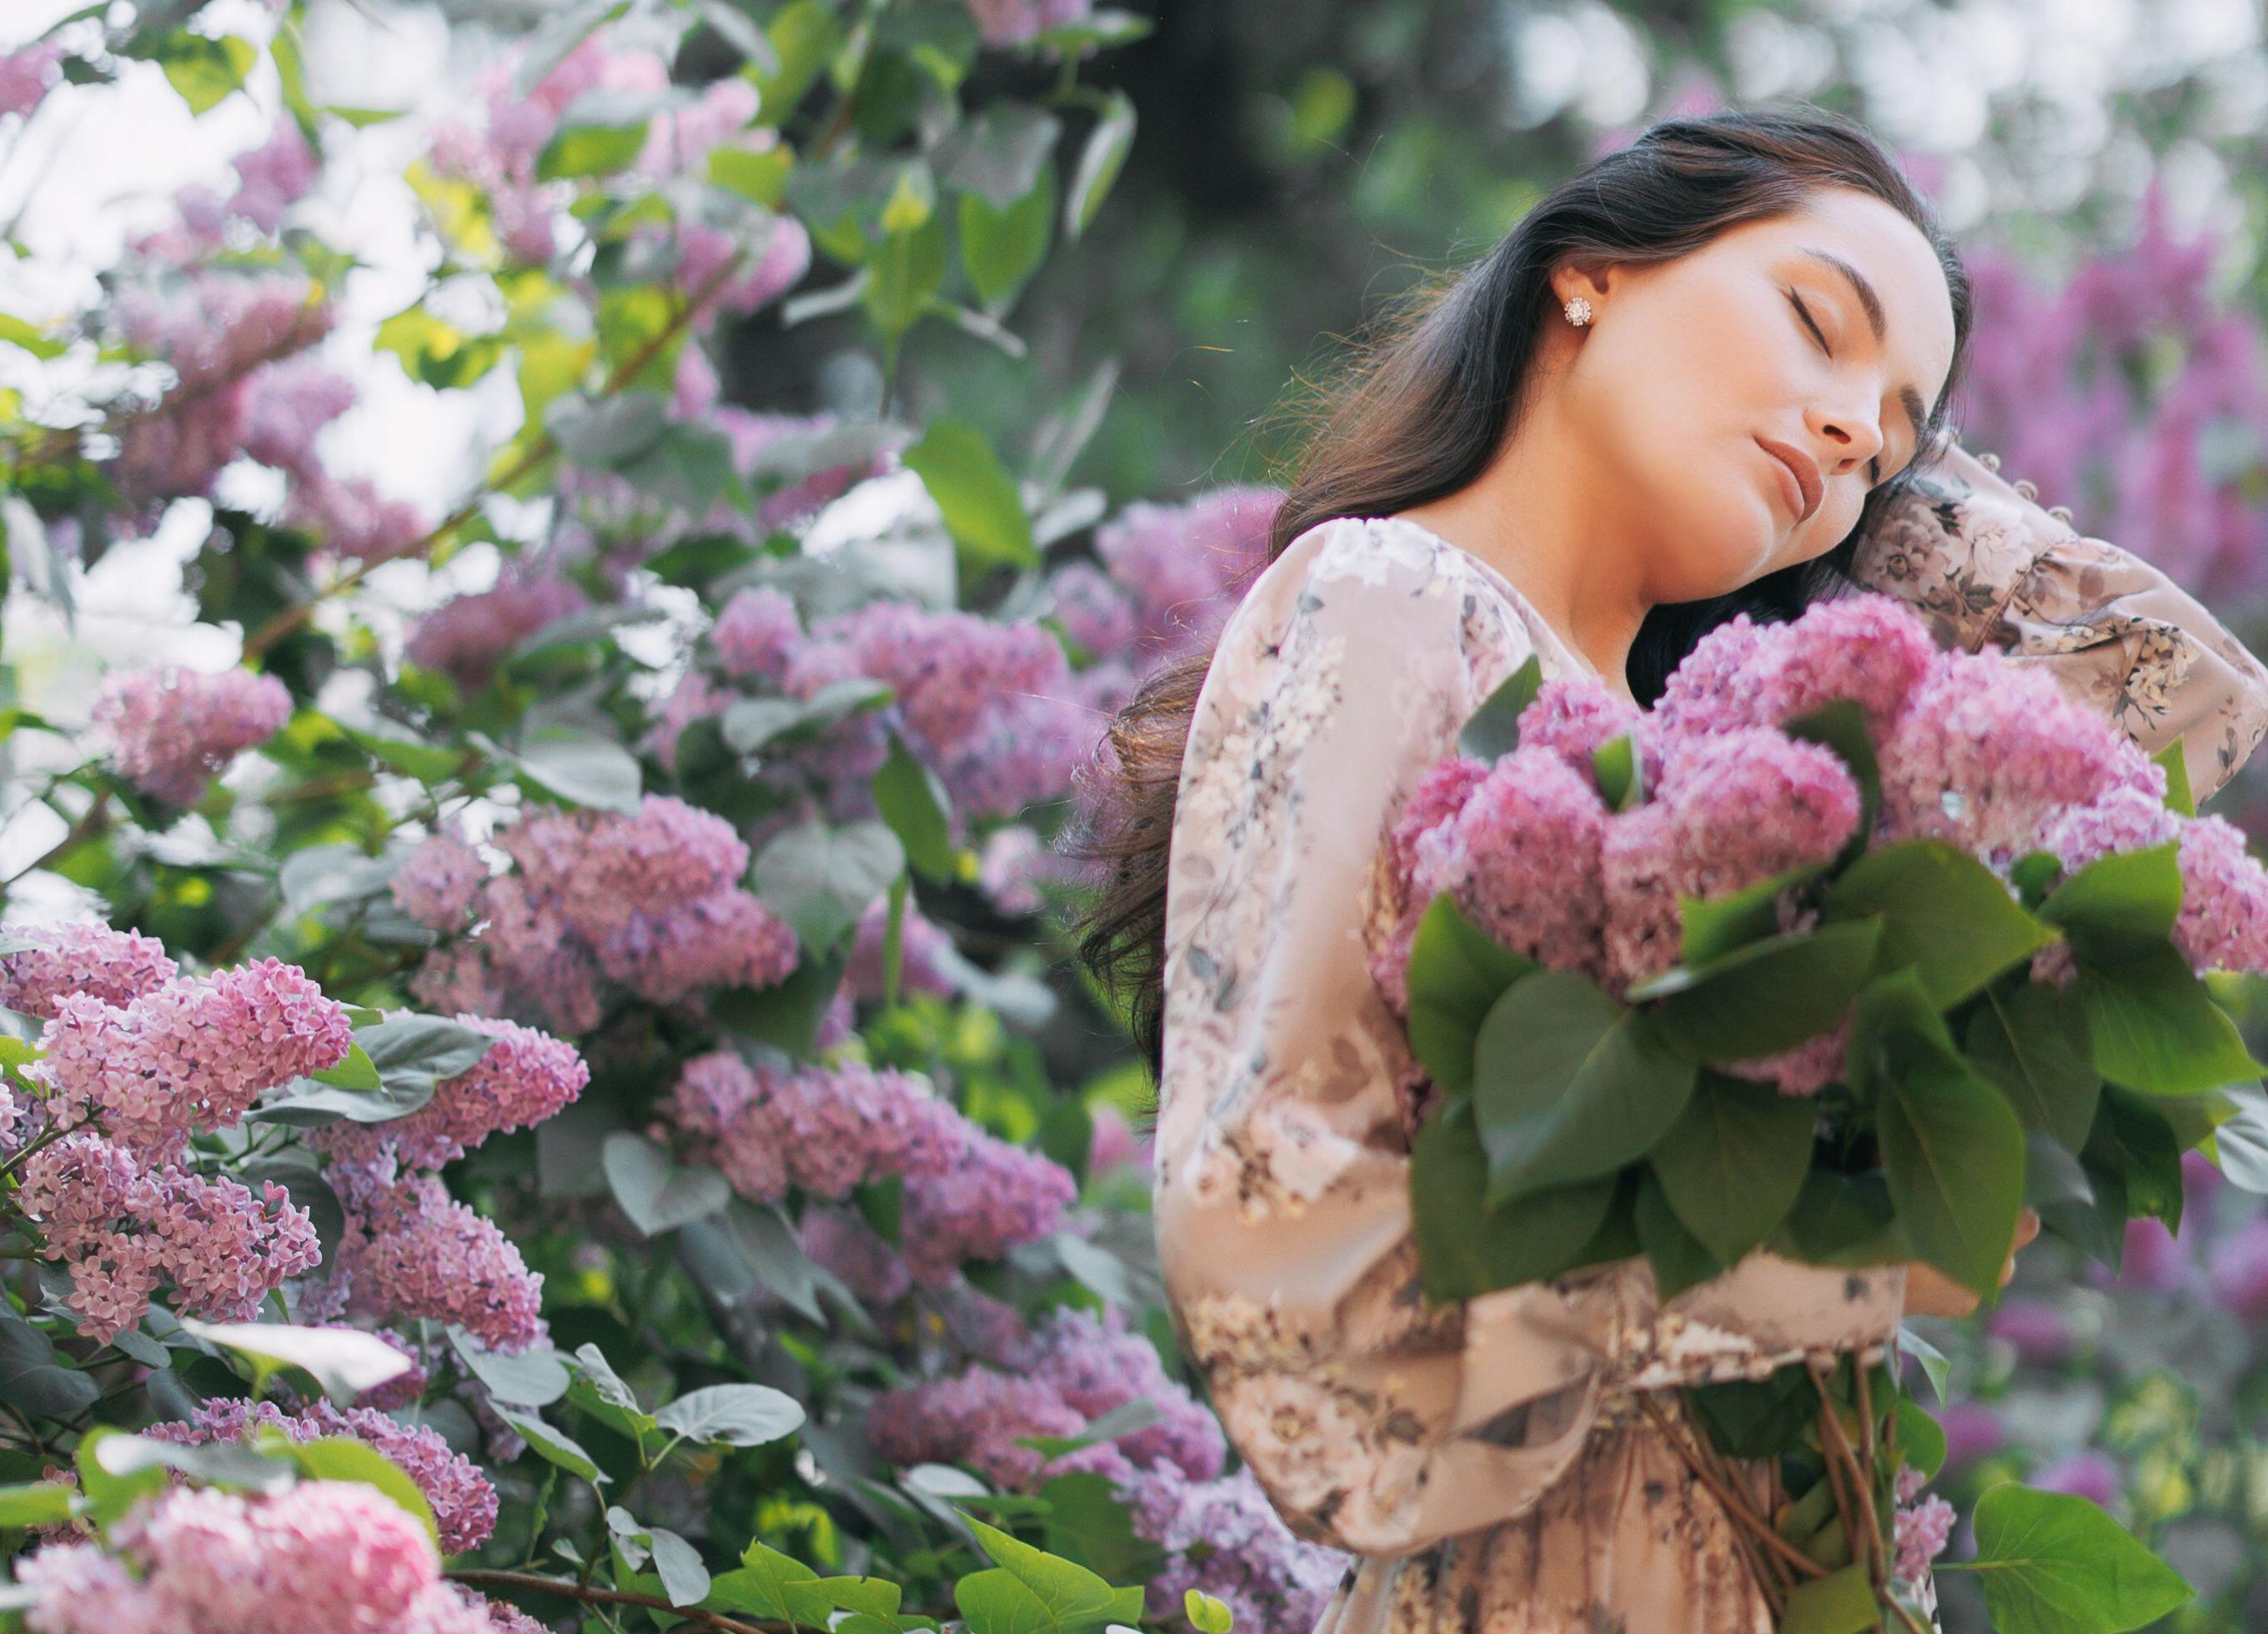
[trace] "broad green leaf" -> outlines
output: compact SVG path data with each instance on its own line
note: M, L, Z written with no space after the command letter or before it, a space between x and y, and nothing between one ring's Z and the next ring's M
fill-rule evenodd
M2043 1130L2074 1153L2083 1146L2094 1118L2102 1079L2086 1053L2084 1022L2073 1001L2053 988L2029 983L2005 995L1990 990L1970 1017L1962 1044L1971 1064L2003 1091L2026 1127Z
M0 1531L67 1521L71 1518L78 1494L74 1485L60 1481L47 1481L0 1487Z
M2104 1089L2083 1157L2091 1181L2106 1174L2116 1177L2124 1215L2162 1218L2170 1229L2179 1228L2185 1196L2181 1167L2181 1147L2155 1101L2110 1084Z
M1793 1207L1809 1166L1817 1108L1810 1098L1783 1096L1771 1085L1753 1083L1704 1069L1685 1109L1647 1158L1668 1202L1689 1232L1724 1266L1734 1265L1772 1233Z
M1234 1616L1226 1603L1192 1586L1185 1590L1183 1604L1186 1618L1199 1634L1230 1634Z
M460 389L476 383L499 363L510 343L504 334L470 335L419 305L412 305L380 322L373 344L375 350L394 353L409 379L438 389Z
M256 1376L263 1379L281 1366L293 1367L309 1375L336 1405L350 1406L357 1396L411 1370L412 1359L372 1333L353 1329L322 1329L274 1323L212 1323L185 1316L178 1319L182 1329L207 1343L245 1357L254 1364Z
M540 728L525 735L516 751L493 747L494 756L512 767L526 782L569 804L633 813L641 804L642 780L637 760L619 742L564 725Z
M1036 1627L1066 1634L1086 1634L1116 1622L1133 1626L1142 1620L1142 1586L1115 1587L1082 1565L1051 1555L963 1512L964 1518L997 1567L962 1578L955 1586L955 1602L968 1623L970 1634L1013 1634Z
M1824 872L1824 864L1808 864L1786 870L1735 892L1712 899L1679 895L1678 902L1682 933L1679 958L1683 966L1697 972L1743 947L1779 933L1776 902L1782 890Z
M1697 972L1677 971L1631 990L1632 1002L1651 1001L1651 1013L1667 1043L1695 1059L1722 1062L1768 1056L1794 1047L1830 1029L1845 1015L1874 965L1881 929L1879 921L1867 918L1786 933L1748 945Z
M804 1409L794 1398L770 1387L754 1384L726 1384L698 1389L662 1406L654 1416L660 1428L692 1441L747 1446L766 1445L794 1432L806 1421Z
M561 395L549 404L544 415L544 426L567 457L577 464L600 469L616 469L644 454L658 444L670 424L666 401L654 392L635 391L597 399L580 394Z
M1633 1209L1633 1220L1639 1243L1653 1271L1658 1297L1665 1301L1721 1272L1725 1268L1684 1226L1669 1203L1656 1175L1649 1169L1641 1176Z
M2182 894L2177 842L2170 842L2144 850L2110 853L2070 873L2042 902L2038 910L2041 918L2064 927L2078 950L2090 942L2115 946L2133 939L2155 940L2169 936L2178 916Z
M658 1417L644 1410L630 1386L618 1375L596 1344L587 1342L578 1346L569 1361L575 1376L566 1397L570 1402L630 1439L643 1441L644 1435L659 1428Z
M935 501L955 542L977 565L1037 566L1038 559L1030 522L1014 482L981 430L965 421L946 416L932 422L920 439L902 452L903 464L917 473Z
M1897 1337L1897 1346L1901 1352L1912 1357L1919 1364L1939 1402L1945 1402L1951 1369L1951 1360L1933 1344L1909 1326L1901 1324Z
M835 828L815 820L774 835L755 861L755 887L766 903L794 927L806 947L817 953L831 948L905 868L903 844L886 825L877 821L856 822Z
M1917 1049L1897 1066L1879 1102L1879 1132L1887 1178L1900 1222L1921 1256L1988 1301L1997 1298L1999 1275L2014 1241L2025 1172L2022 1128L2004 1100L1955 1056Z
M1946 1435L1937 1420L1911 1397L1900 1396L1895 1408L1897 1446L1907 1463L1919 1471L1925 1479L1933 1478L1942 1467L1948 1448Z
M311 1074L315 1082L337 1089L350 1091L373 1091L380 1088L380 1078L377 1068L361 1043L351 1043L347 1056L336 1065Z
M1641 758L1638 753L1633 735L1626 732L1601 745L1591 755L1592 770L1603 801L1609 810L1618 812L1631 810L1643 802L1646 794Z
M1450 1100L1421 1128L1413 1146L1410 1174L1410 1204L1425 1292L1438 1303L1556 1275L1579 1262L1585 1248L1600 1230L1616 1191L1613 1177L1550 1190L1491 1211L1480 1203L1486 1179L1486 1159L1472 1122L1469 1102L1462 1097Z
M1474 711L1459 730L1459 752L1489 765L1518 747L1517 719L1542 688L1541 659L1532 652Z
M1866 1566L1856 1563L1822 1578L1800 1583L1791 1592L1778 1627L1779 1634L1870 1634L1882 1626L1883 1612L1876 1599Z
M505 1424L520 1433L539 1458L593 1485L606 1484L609 1479L577 1442L533 1413L498 1402L491 1404L494 1411Z
M863 272L866 277L858 295L866 314L887 340L895 343L924 314L938 305L948 261L947 235L944 217L932 211L905 230L891 233L867 254ZM976 547L964 545L964 555L981 566L985 561ZM902 201L902 217L910 219L913 210Z
M383 1079L415 1074L441 1081L459 1076L478 1065L497 1041L493 1035L445 1017L399 1012L355 1033L356 1044L365 1051Z
M2232 1086L2221 1091L2235 1103L2235 1115L2217 1126L2211 1136L2213 1159L2233 1185L2256 1195L2268 1195L2268 1094L2258 1085Z
M976 195L996 210L1004 210L1028 196L1039 184L1062 129L1057 116L1032 104L1004 99L991 101L939 146L935 158L942 181Z
M1135 102L1123 91L1115 89L1107 93L1102 114L1084 145L1064 207L1065 239L1075 243L1094 221L1107 194L1123 167L1132 144L1137 122Z
M1850 1174L1815 1168L1807 1174L1795 1207L1771 1240L1771 1246L1789 1257L1811 1263L1861 1268L1902 1262L1914 1257L1914 1249L1898 1219L1885 1178L1880 1171Z
M943 883L956 876L955 850L949 835L949 797L939 776L908 749L902 738L892 732L890 754L872 778L875 807L903 846L909 865L926 878Z
M1491 1006L1510 984L1538 968L1534 961L1502 946L1470 921L1450 894L1442 893L1425 908L1414 934L1408 969L1409 1034L1414 1049L1433 1081L1448 1095L1465 1093L1471 1086L1474 1041Z
M2035 1490L2011 1481L1987 1489L1975 1505L1977 1557L1960 1568L1977 1571L1996 1634L2123 1634L2156 1621L2192 1599L2194 1592L2178 1573L2144 1547L2097 1505L2074 1495Z
M259 54L251 42L233 35L212 37L173 28L156 40L149 52L195 116L201 116L242 86Z
M295 1079L276 1098L247 1113L247 1122L268 1122L297 1128L316 1127L341 1121L385 1122L417 1112L432 1100L436 1086L431 1078L412 1073L402 1075L371 1092L324 1087L310 1078Z
M493 1399L528 1408L540 1408L559 1399L569 1389L570 1373L556 1351L547 1345L509 1356L485 1348L461 1326L452 1324L446 1330L454 1351L468 1370L487 1387Z
M2093 1064L2106 1078L2144 1093L2174 1096L2196 1094L2241 1081L2258 1079L2268 1069L2251 1057L2236 1027L2170 942L2137 942L2115 963L2091 962L2090 947L2073 943L2080 962L2074 990L2084 1015Z
M73 1454L81 1489L89 1501L90 1517L104 1526L117 1519L136 1500L168 1486L167 1471L179 1471L203 1485L271 1494L291 1484L293 1468L280 1450L274 1454L231 1439L191 1446L122 1432L97 1424L82 1440Z
M1878 917L1882 926L1882 965L1913 964L1927 994L1940 1008L1950 1007L2055 938L2057 932L2025 910L1999 878L1970 854L1937 839L1919 837L1864 852L1838 877L1824 898L1823 915L1830 921Z
M705 1165L680 1165L668 1152L644 1136L625 1130L608 1135L601 1150L604 1171L615 1200L641 1234L651 1239L718 1212L731 1200L732 1188L722 1173Z
M1667 1043L1646 1016L1626 1007L1580 975L1543 968L1516 982L1492 1005L1476 1037L1472 1106L1489 1164L1488 1203L1494 1207L1518 1196L1612 1174L1648 1152L1681 1114L1691 1093L1697 1069Z
M976 192L961 193L956 204L956 224L964 269L979 300L997 309L1020 290L1045 261L1057 203L1055 173L1052 166L1042 167L1035 184L1023 197L998 207Z
M787 182L794 166L794 152L784 144L760 151L723 144L711 150L707 159L709 178L713 184L770 210L779 210L784 200Z
M2169 807L2186 818L2195 818L2197 807L2187 771L2185 746L2183 739L2176 738L2151 757L2166 771L2168 785L2166 802Z
M1808 1373L1801 1366L1784 1367L1762 1380L1740 1380L1691 1388L1686 1395L1695 1418L1718 1449L1736 1459L1765 1459L1800 1448L1816 1416L1817 1395Z

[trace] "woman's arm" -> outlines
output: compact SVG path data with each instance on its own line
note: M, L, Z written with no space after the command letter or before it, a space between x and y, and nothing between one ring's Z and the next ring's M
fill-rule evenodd
M2205 607L2147 561L2104 541L2078 534L2065 517L2039 505L2029 485L2002 478L1993 455L1975 456L1955 445L1859 548L1851 572L1866 587L1897 596L1929 617L1940 644L1977 651L1990 644L2018 661L2046 666L2069 694L2102 710L2147 751L2182 740L2191 791L2199 803L2230 778L2268 732L2268 670Z

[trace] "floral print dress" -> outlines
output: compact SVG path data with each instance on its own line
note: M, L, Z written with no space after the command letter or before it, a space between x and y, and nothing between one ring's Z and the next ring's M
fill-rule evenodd
M1766 1373L1812 1354L1878 1351L1894 1338L1904 1295L1902 1268L1849 1271L1798 1264L1761 1249L1720 1277L1662 1303L1641 1259L1431 1307L1421 1292L1408 1199L1414 1104L1425 1082L1366 964L1393 926L1381 869L1383 842L1418 777L1447 752L1468 714L1533 653L1547 674L1595 672L1493 568L1404 518L1339 518L1305 531L1259 574L1222 631L1188 737L1168 862L1164 1054L1153 1194L1162 1270L1177 1339L1204 1378L1228 1437L1296 1535L1356 1555L1315 1634L1764 1634L1771 1622L1719 1507L1638 1408L1642 1393ZM1854 568L1860 581L1916 605L1946 644L1997 644L2103 709L2148 749L2180 738L2198 798L2221 785L2268 730L2268 672L2198 604L2141 560L2077 533L1990 465L1955 448Z

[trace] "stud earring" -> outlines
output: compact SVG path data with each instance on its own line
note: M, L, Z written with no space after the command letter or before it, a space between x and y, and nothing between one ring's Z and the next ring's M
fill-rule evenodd
M1590 323L1593 314L1593 309L1587 298L1579 295L1569 299L1562 308L1570 325L1580 328Z

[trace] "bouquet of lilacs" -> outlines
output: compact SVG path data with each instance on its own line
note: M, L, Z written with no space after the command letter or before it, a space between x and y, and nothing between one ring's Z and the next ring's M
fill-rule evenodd
M2115 1267L2132 1217L2179 1218L2182 1153L2203 1142L2235 1180L2264 1184L2260 1075L2215 985L2268 968L2268 876L2226 821L2195 815L2177 744L2154 759L2038 672L1991 651L1942 652L1902 602L1870 593L1821 604L1786 624L1736 618L1705 636L1643 714L1586 677L1541 681L1533 659L1491 696L1415 790L1385 851L1387 910L1397 917L1373 964L1429 1083L1418 1106L1411 1199L1428 1294L1453 1299L1643 1255L1665 1299L1764 1248L1805 1262L1847 1267L1921 1262L1992 1300L2029 1203L2049 1228ZM1751 1525L1754 1564L1792 1628L1918 1627L1927 1566L1953 1520L1940 1500L1917 1501L1943 1441L1888 1369L1846 1359L1691 1394L1700 1435L1680 1444ZM2182 1581L2081 1498L2006 1487L1982 1498L1976 1522L1988 1600L2003 1627L2132 1628L2187 1597ZM1720 1457L1780 1456L1792 1498L1770 1515L1740 1500Z

